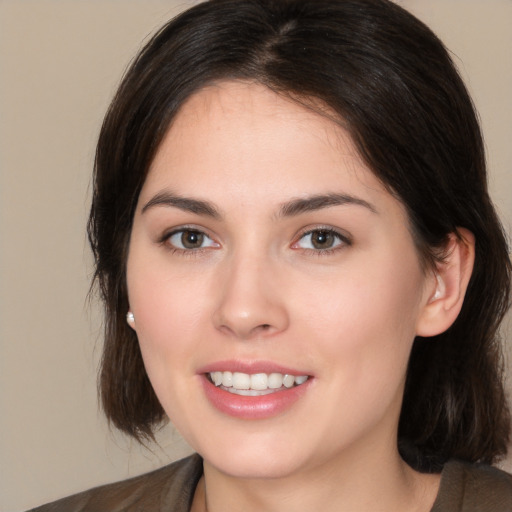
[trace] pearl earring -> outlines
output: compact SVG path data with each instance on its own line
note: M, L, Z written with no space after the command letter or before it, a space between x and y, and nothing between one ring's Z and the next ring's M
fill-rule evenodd
M134 314L130 311L129 311L126 316L126 320L129 325L133 325L135 323L135 319Z

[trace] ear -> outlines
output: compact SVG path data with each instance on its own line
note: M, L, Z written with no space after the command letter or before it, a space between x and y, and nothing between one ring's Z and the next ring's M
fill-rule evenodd
M416 328L416 335L424 337L428 337L440 334L448 329L456 319L461 309L473 268L475 251L475 239L473 234L465 228L458 228L459 237L453 233L449 235L446 250L446 257L444 261L436 265L431 277L427 282L425 302L419 316Z

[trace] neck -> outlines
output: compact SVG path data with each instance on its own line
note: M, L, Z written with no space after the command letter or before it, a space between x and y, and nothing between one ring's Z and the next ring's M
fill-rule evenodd
M439 485L439 475L425 475L416 472L403 462L396 449L389 453L378 452L373 445L365 454L359 453L357 458L351 460L345 455L342 460L330 460L284 477L264 479L237 478L223 473L205 461L204 466L204 475L196 494L193 511L221 512L227 510L234 512L253 512L264 510L268 512L285 512L303 510L320 510L324 512L340 512L357 510L359 512L397 512L406 511L429 512L435 499Z

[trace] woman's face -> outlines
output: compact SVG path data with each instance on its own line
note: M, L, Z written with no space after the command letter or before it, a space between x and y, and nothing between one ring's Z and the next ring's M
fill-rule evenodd
M433 278L423 273L402 203L391 196L362 162L345 132L331 121L257 84L226 82L200 90L184 104L157 152L139 198L131 236L127 272L130 305L147 372L163 408L187 441L214 467L234 476L274 477L287 475L323 464L396 451L396 432L409 353L424 308L433 292Z

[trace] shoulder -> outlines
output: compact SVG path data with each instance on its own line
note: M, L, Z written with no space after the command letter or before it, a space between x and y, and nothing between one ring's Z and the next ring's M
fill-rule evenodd
M493 467L486 465L476 465L458 461L449 461L445 466L442 473L439 493L433 508L431 512L512 512L512 475Z
M202 474L202 459L197 455L193 455L152 472L122 481L94 488L89 490L34 509L29 512L103 512L172 510L178 512L188 512L197 483Z

